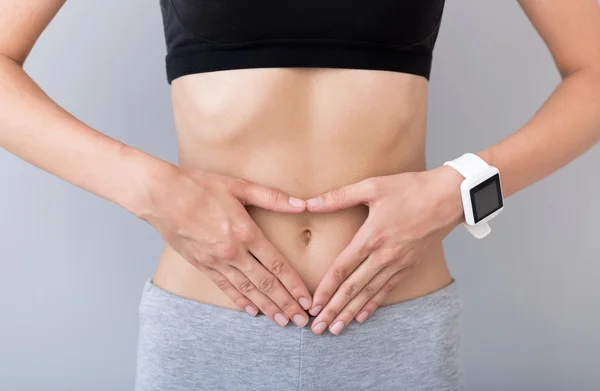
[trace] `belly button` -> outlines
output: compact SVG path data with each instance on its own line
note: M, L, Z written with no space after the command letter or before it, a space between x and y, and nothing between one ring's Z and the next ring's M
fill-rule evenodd
M303 231L302 234L304 242L304 243L307 247L311 239L311 231L307 229Z

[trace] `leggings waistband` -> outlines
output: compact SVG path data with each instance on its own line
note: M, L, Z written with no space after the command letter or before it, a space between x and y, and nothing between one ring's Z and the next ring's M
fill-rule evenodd
M312 334L309 323L301 328L291 322L283 327L277 326L265 315L252 317L245 312L186 299L161 289L148 280L145 284L140 307L140 327L136 384L136 391L241 390L330 390L335 389L358 390L463 390L463 383L460 359L461 306L456 281L436 291L415 299L379 307L364 323L352 322L337 336L326 332L320 335Z

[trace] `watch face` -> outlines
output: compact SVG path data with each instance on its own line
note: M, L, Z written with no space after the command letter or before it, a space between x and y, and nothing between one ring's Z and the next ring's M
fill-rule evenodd
M476 223L503 207L502 194L500 184L499 174L496 174L474 187L470 191L471 202L473 210L474 223Z

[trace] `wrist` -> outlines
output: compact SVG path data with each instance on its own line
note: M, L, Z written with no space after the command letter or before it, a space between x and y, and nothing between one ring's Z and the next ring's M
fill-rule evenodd
M137 217L143 220L152 213L153 208L152 193L160 186L164 186L165 178L172 177L178 172L178 166L164 160L157 158L138 149L123 145L120 150L120 156L124 161L123 167L128 167L128 172L130 187L123 195L120 205Z
M460 173L450 166L440 166L430 171L436 178L436 183L439 189L438 210L448 224L454 227L464 222L464 211L460 186L464 179Z

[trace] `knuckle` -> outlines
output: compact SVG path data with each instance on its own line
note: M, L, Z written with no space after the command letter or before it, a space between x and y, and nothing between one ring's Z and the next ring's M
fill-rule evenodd
M265 293L269 293L272 292L275 286L275 278L272 276L265 276L260 278L258 286L259 290Z
M218 258L231 260L235 259L238 254L239 250L237 245L230 241L230 242L219 243L216 247L215 253Z
M375 177L366 178L363 182L364 187L368 190L366 191L373 196L378 196L381 192L381 188L380 181Z
M335 267L332 271L334 278L336 281L336 282L340 283L345 280L347 274L345 269L342 267Z
M397 265L401 271L402 270L406 269L411 266L412 266L412 261L410 257L404 256L397 259Z
M236 222L232 224L230 230L227 231L227 233L231 233L234 235L238 235L246 231L252 230L254 228L252 219L244 219L242 220L236 221Z
M406 256L403 257L403 262L406 266L413 265L420 261L421 255L420 257L419 250L415 247L411 247L407 252Z
M380 257L376 262L376 268L380 270L387 267L391 265L391 259L387 257Z
M218 262L215 258L211 256L202 255L198 255L193 257L197 264L207 268L212 268L216 266L217 266Z
M172 230L172 236L176 238L193 238L194 236L191 229L188 228L188 225L184 218L176 218L176 221L175 226Z
M385 236L379 232L375 231L370 235L369 236L365 243L365 248L370 251L374 251L374 250L379 248L384 244L385 240Z
M228 280L223 278L217 278L213 280L219 289L223 290L224 291L230 288L230 284Z
M236 239L245 244L251 243L257 238L257 234L254 228L255 227L249 227L248 224L243 224L236 232Z
M242 258L233 260L232 264L240 271L244 274L248 275L255 269L256 263L254 262L252 257L249 258L245 257L247 258Z
M231 178L231 179L228 183L228 187L230 192L235 193L243 193L246 188L248 183L246 180L239 178Z
M333 204L342 204L344 201L346 196L346 192L344 188L342 187L343 188L338 188L331 191L329 194L330 199Z
M397 285L403 280L406 275L406 271L405 270L401 270L395 274L389 281L393 286Z
M369 284L363 288L363 292L365 296L370 297L374 296L376 292L376 288Z
M343 292L346 297L351 298L355 296L358 290L358 288L356 284L354 283L349 283L344 287Z
M244 293L248 293L254 289L254 285L253 284L250 280L246 279L240 283L238 287L239 290Z
M396 259L395 253L391 251L386 251L381 253L378 262L377 260L378 265L382 268L386 267L394 263Z
M191 265L200 270L202 270L204 269L203 265L196 256L192 255L184 255L184 257Z
M383 292L387 294L391 292L394 286L394 284L390 282L386 283L382 288Z
M278 190L272 187L267 187L266 189L267 197L268 201L273 204L278 203L281 197L281 192Z
M368 252L372 252L374 250L378 247L378 240L375 236L371 235L365 240L364 245L364 249L368 251Z
M275 276L279 276L285 273L286 265L286 263L282 260L279 259L272 262L271 267L271 271Z

